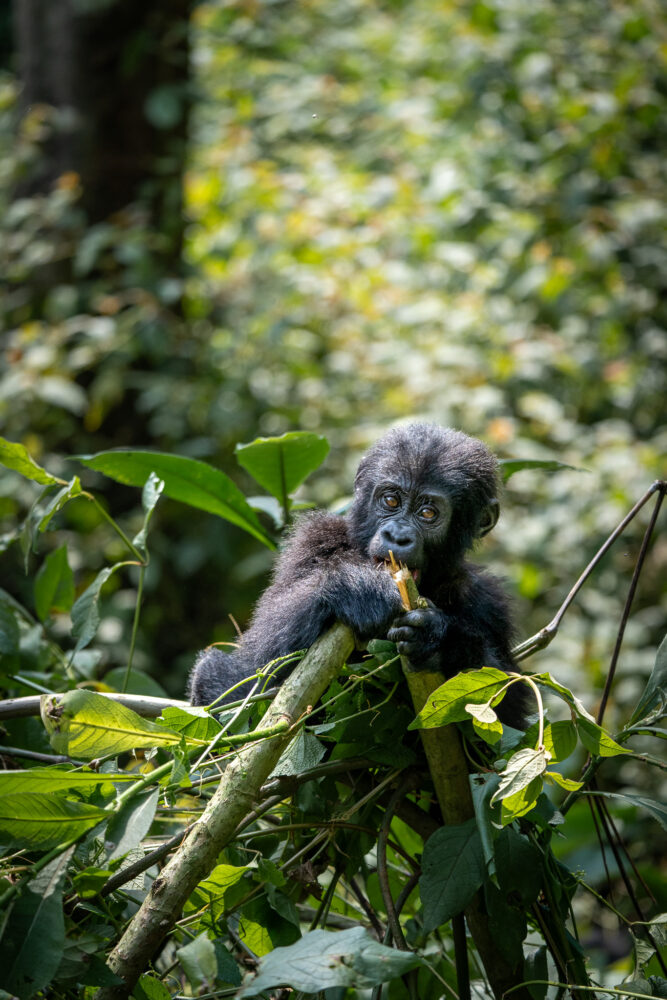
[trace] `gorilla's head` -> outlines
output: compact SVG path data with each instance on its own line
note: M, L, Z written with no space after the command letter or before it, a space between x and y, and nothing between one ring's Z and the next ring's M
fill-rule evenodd
M379 563L388 559L390 551L411 569L416 578L427 577L429 583L442 580L456 568L465 552L476 540L494 527L499 513L496 459L483 443L458 431L423 422L391 430L377 442L362 459L355 478L355 495L348 517L352 540L359 549Z

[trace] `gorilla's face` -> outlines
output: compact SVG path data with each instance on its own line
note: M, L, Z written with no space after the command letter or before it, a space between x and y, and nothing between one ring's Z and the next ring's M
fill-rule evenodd
M378 564L388 562L392 552L396 560L408 566L417 582L433 557L443 546L451 523L452 505L446 493L434 488L413 486L407 482L385 481L378 484L373 491L367 517L375 526L366 551L372 560Z

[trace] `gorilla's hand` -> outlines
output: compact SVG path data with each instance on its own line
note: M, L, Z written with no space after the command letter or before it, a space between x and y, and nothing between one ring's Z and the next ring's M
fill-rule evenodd
M448 621L447 615L429 600L428 607L405 612L394 621L387 634L387 638L396 644L400 654L408 658L412 666L418 670L439 670L441 663L441 651L447 629Z

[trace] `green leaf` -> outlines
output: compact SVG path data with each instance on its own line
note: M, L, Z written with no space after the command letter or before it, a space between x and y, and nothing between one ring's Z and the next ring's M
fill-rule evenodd
M607 732L595 723L583 718L578 718L576 724L580 739L586 749L593 755L603 757L610 757L622 754L630 754L632 751L619 745Z
M152 824L159 798L159 788L150 788L126 801L118 812L112 816L105 832L105 846L107 850L107 861L110 862L125 855L139 844L148 833Z
M658 801L643 795L637 795L624 793L595 791L588 793L621 800L643 809L650 813L666 830L667 828L667 805L663 802Z
M516 792L503 798L501 804L501 824L505 826L533 810L543 789L543 778L539 775L527 785Z
M205 744L210 743L221 730L221 726L206 710L193 707L188 710L175 706L168 706L162 710L162 720L172 730L182 734L192 740L198 740Z
M431 931L441 925L463 910L484 880L486 873L482 845L476 821L473 817L464 824L443 826L434 832L423 847L422 872L419 884L422 903L424 907L424 930Z
M503 732L503 727L491 705L487 702L480 705L469 703L465 706L466 710L472 717L473 730L487 743L491 745L495 744L502 738Z
M106 567L98 573L92 584L84 591L73 605L71 614L72 622L72 635L77 641L75 648L76 653L87 646L96 634L100 619L98 606L101 588L114 572L119 568L120 563L110 567Z
M146 556L147 551L146 546L149 524L158 501L164 489L165 483L152 471L144 486L142 493L142 504L145 514L143 526L133 540L133 544Z
M12 995L27 998L48 985L55 974L61 961L65 939L65 931L62 904L63 885L68 865L73 849L68 849L42 869L29 883L14 905L4 933L0 950L0 964L3 970L3 987Z
M570 706L576 714L592 722L596 722L594 718L579 699L566 687L558 682L548 673L531 675L534 681L547 687L559 694Z
M276 548L273 542L264 532L255 514L236 485L221 471L202 461L182 456L153 451L121 450L111 450L77 457L83 464L127 485L143 486L152 472L164 481L164 493L171 498L221 517L242 528L271 548Z
M142 717L123 705L92 691L77 688L62 695L44 695L41 699L41 715L52 746L56 752L80 759L92 759L111 753L116 754L135 749L177 745L180 741L180 735Z
M0 796L25 792L36 793L51 793L64 789L86 789L108 784L134 782L140 779L139 775L115 772L109 773L86 770L75 771L57 767L36 768L26 770L0 771Z
M191 986L195 992L204 987L210 990L215 984L217 973L217 959L214 945L204 932L184 946L177 949L176 953Z
M289 432L279 437L259 438L250 443L237 445L235 451L238 462L262 486L280 502L284 510L288 509L290 495L296 490L312 471L319 467L328 454L329 446L325 438L310 432Z
M60 511L70 500L80 496L82 492L80 481L78 477L74 476L72 480L61 489L55 495L41 513L40 518L37 525L40 532L45 532L49 525L54 515Z
M544 774L544 778L547 783L559 786L561 788L567 791L576 791L583 787L583 783L575 780L566 778L558 772L546 771Z
M549 977L548 973L547 954L547 950L546 946L540 946L527 954L525 958L524 976L528 983L527 988L533 1000L544 1000L547 994ZM529 982L532 980L538 980L541 982Z
M645 689L630 720L629 726L639 722L648 723L654 722L661 718L667 711L667 636L665 636L658 649L654 666Z
M498 835L494 847L498 883L502 891L509 896L519 897L524 907L529 906L537 897L541 886L542 870L540 853L527 837L510 827L505 827Z
M312 734L300 729L295 737L283 753L272 772L271 777L282 775L294 775L299 774L317 765L326 752L325 746Z
M71 609L74 599L74 577L68 562L66 545L63 545L48 555L36 575L34 585L35 607L39 618L43 623L49 617L52 611L67 612Z
M546 751L551 754L550 763L560 762L566 759L574 752L577 742L577 733L575 725L570 721L559 721L545 726L543 740Z
M545 750L527 748L517 751L509 760L506 768L501 775L499 785L491 800L491 804L498 800L504 799L515 794L530 785L533 780L543 774L546 769L548 763Z
M505 482L512 476L521 471L526 470L538 469L549 472L565 469L581 472L588 471L554 460L510 459L500 459L498 463L499 464L502 477Z
M262 991L283 985L311 994L336 987L349 987L357 989L367 989L401 975L422 964L420 957L410 952L398 951L377 943L364 928L356 927L338 932L316 930L305 934L300 940L289 946L276 948L260 960L259 972L241 991L238 998L255 997Z
M42 485L61 485L64 481L50 474L33 460L23 445L9 441L0 436L0 465L18 472L25 477Z
M171 1000L171 994L165 985L159 980L149 975L142 975L136 985L132 994L133 1000Z
M20 629L13 606L3 592L0 592L0 654L11 655L19 652L20 636Z
M41 794L20 793L4 795L0 801L0 843L8 847L48 850L69 841L95 826L109 815L106 811L96 806L49 793Z
M409 725L408 729L434 728L450 723L464 721L471 716L465 704L482 704L490 701L508 681L508 675L501 670L486 667L481 669L458 674L444 683L433 692L416 718Z

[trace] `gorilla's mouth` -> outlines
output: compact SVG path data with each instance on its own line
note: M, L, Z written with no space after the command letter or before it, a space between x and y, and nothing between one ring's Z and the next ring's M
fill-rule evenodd
M392 564L391 559L388 557L373 556L373 562L377 567L381 567L391 573L395 572ZM407 567L414 581L418 584L421 576L421 569L416 568Z

